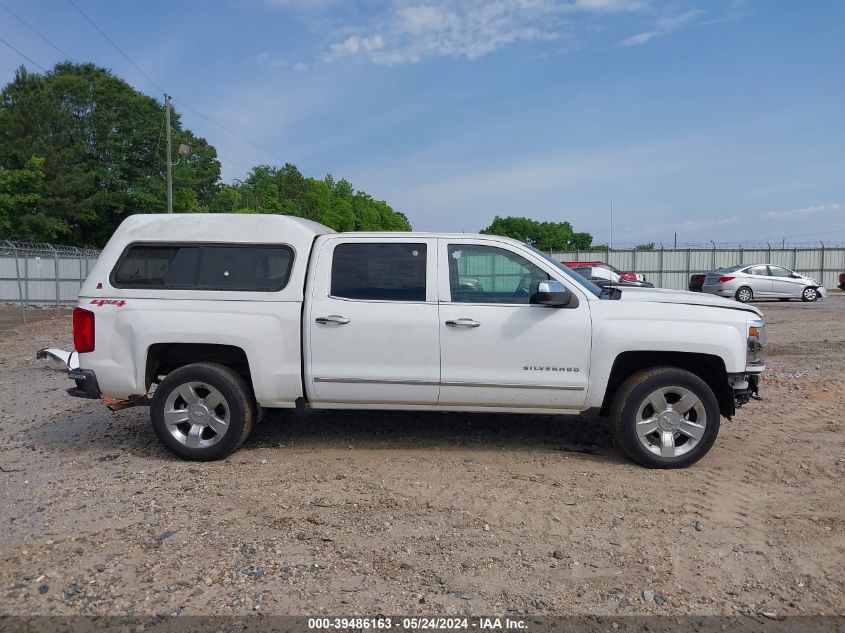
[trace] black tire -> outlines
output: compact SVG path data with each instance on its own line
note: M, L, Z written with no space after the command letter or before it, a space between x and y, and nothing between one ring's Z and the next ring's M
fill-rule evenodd
M738 289L735 294L735 299L742 303L747 303L753 300L753 292L750 287L744 286Z
M818 291L816 287L811 287L811 286L803 289L801 297L802 301L807 302L815 302L818 298Z
M615 444L627 457L648 468L670 469L687 467L701 459L711 448L717 437L720 425L720 411L716 397L709 385L696 375L680 368L663 366L642 370L629 377L619 388L614 397L611 408L611 426ZM663 457L652 452L643 445L637 435L637 412L651 392L664 387L682 387L692 392L700 401L706 415L706 421L703 434L698 443L685 453L675 457Z
M181 367L168 374L157 387L152 398L150 412L154 432L163 445L174 454L185 459L197 461L210 461L220 459L235 451L246 439L254 426L256 415L256 405L250 388L243 378L227 366L214 363L196 363ZM216 443L207 447L190 447L178 440L169 430L165 421L165 404L169 396L179 387L192 382L204 383L216 389L223 395L228 411L229 420L227 429Z

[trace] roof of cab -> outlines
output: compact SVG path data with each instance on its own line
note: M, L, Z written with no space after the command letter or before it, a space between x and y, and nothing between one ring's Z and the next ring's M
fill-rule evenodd
M268 214L139 214L130 216L124 220L115 232L113 238L123 242L154 240L159 241L216 241L253 243L258 242L288 242L292 240L311 240L318 235L333 233L333 229L309 220L292 216Z

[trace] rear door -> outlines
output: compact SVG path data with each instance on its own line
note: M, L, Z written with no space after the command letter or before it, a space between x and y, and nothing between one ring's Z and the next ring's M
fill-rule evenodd
M768 266L763 265L758 266L752 266L744 271L749 276L743 281L751 287L753 294L755 298L772 296L772 280L769 274Z
M339 238L328 237L318 248L311 287L312 295L304 317L306 373L306 383L310 400L323 403L436 404L439 392L440 361L436 291L436 239L376 237Z

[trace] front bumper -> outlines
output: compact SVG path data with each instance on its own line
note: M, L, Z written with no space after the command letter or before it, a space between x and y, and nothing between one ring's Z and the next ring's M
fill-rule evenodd
M78 368L69 371L68 377L76 382L76 387L66 390L71 396L92 399L99 399L101 395L95 372L92 370Z
M759 373L744 373L740 374L728 374L728 380L733 390L734 398L736 406L740 407L745 404L751 399L760 400L759 389Z

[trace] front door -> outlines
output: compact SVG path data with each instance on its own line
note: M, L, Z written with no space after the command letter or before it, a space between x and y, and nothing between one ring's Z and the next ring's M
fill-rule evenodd
M443 239L439 240L439 273L441 384L439 404L483 407L579 409L585 401L591 345L590 302L563 277L551 274L553 266L530 251L516 252L511 244L483 239ZM555 277L566 284L581 301L576 308L555 308L529 304L539 282Z
M314 402L328 403L413 404L436 404L439 391L440 358L436 293L436 239L400 238L346 239L338 236L326 238L318 248L309 311L305 318L306 375L309 398Z
M782 297L800 297L805 283L803 280L794 278L792 271L778 266L769 266L772 283L772 291L775 296Z

